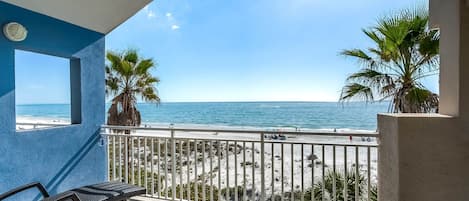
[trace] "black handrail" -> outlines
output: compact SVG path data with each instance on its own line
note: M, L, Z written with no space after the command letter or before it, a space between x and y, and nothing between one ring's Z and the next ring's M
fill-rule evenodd
M18 193L35 187L39 190L44 198L50 197L50 195L42 184L38 182L34 182L23 186L18 187L0 195L0 201L5 199Z

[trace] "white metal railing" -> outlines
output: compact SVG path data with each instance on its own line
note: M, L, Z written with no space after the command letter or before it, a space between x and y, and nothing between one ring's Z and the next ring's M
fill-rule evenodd
M102 126L102 135L108 143L109 179L122 181L145 187L149 196L161 199L178 200L298 200L376 200L378 133L335 132L242 130L225 129L153 128L110 126Z
M55 123L57 124L49 123L23 123L20 122L16 123L16 129L19 130L28 130L33 129L44 128L57 127L71 125L68 123Z

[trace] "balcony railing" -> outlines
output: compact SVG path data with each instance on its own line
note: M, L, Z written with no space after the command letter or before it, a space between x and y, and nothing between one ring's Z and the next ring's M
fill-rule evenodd
M27 123L17 122L16 125L16 130L25 130L38 129L45 128L58 127L71 125L68 123L58 123L54 124L50 123Z
M156 128L102 126L102 135L108 144L108 157L109 179L122 181L146 187L148 196L161 199L176 200L329 200L376 200L378 133L336 132L244 130L220 129Z

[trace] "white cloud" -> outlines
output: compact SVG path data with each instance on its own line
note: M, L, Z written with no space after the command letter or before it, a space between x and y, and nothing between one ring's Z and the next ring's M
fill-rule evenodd
M152 9L152 7L147 5L142 10L142 14L143 14L150 20L154 18L163 19L166 17L166 20L159 20L155 22L156 24L157 22L158 26L164 27L168 27L172 30L176 30L180 29L179 23L178 20L175 19L172 12L168 12L164 13L165 12L160 12L156 9Z
M150 19L156 17L155 13L153 11L149 10L147 13L147 17Z
M154 12L148 5L144 7L143 10L143 11L149 20L150 19L155 18L156 16L155 12Z

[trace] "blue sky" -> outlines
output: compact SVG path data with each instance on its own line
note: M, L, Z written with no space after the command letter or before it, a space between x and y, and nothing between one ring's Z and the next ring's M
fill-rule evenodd
M250 0L222 1L216 0L160 0L152 3L108 35L106 39L106 48L112 50L120 50L128 48L137 48L144 57L153 57L159 66L153 73L162 79L158 87L162 101L337 101L346 76L359 69L355 62L338 55L342 49L353 48L363 48L372 45L362 34L361 28L372 26L379 17L399 9L425 5L427 1L417 0L413 1L405 0L388 1L384 0L356 0L350 1L334 0ZM48 93L47 96L38 94L34 97L37 102L68 102L67 96L63 97L63 93ZM425 81L429 89L436 91L438 87L436 77ZM20 82L17 91L27 93L34 90ZM43 88L57 87L57 83L47 80L40 83ZM69 78L64 78L60 83L67 82ZM29 66L26 61L22 66Z

